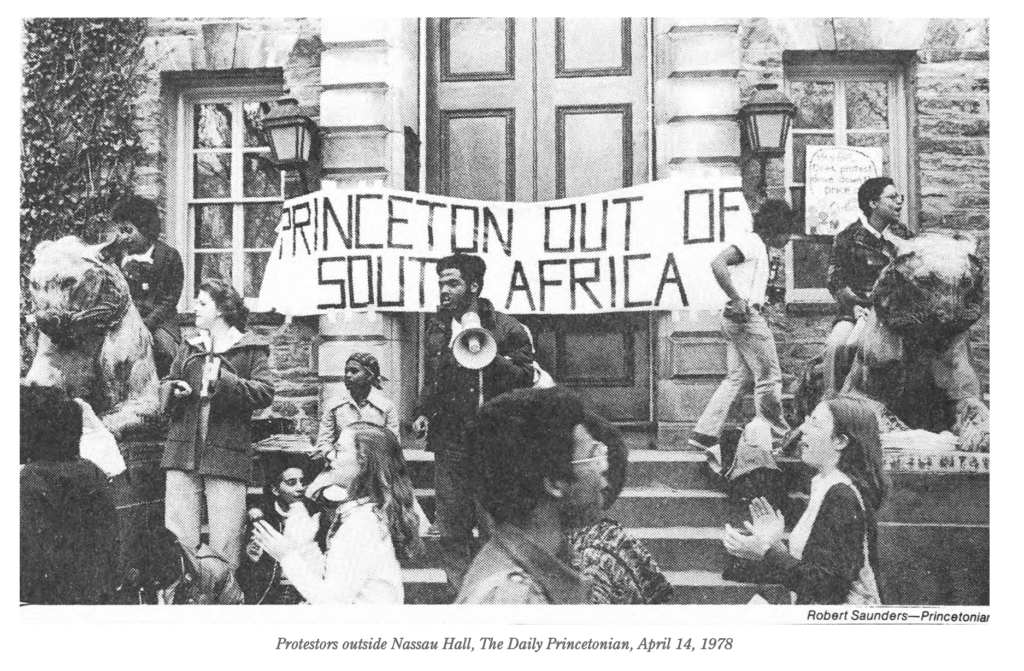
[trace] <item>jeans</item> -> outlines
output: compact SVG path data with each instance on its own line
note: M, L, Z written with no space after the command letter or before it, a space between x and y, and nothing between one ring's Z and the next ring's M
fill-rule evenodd
M182 546L193 552L200 544L203 502L205 497L208 513L209 547L223 558L233 571L239 567L246 521L246 484L239 481L221 478L200 476L180 470L168 469L166 475L165 526L175 534Z
M435 489L435 527L440 537L438 542L441 562L449 584L456 594L476 552L486 540L490 526L488 516L479 508L470 488L469 461L463 444L442 437L435 445L434 483ZM474 539L473 528L478 528L479 537Z
M765 319L757 310L751 309L747 322L738 322L722 317L722 330L727 342L728 373L712 397L694 428L696 433L717 438L721 435L722 429L736 399L747 383L753 377L755 412L771 425L773 436L777 442L790 431L782 413L782 375L773 335Z

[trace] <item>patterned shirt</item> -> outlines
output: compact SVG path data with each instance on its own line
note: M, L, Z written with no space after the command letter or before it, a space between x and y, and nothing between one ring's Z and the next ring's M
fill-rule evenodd
M640 541L631 537L618 522L605 519L593 525L573 530L568 536L570 564L592 582L591 603L600 604L651 604L668 603L674 590L655 561Z
M859 220L837 234L830 255L828 274L828 289L842 306L837 294L844 288L850 289L857 298L856 304L870 307L870 295L874 285L881 272L897 254L897 245L893 242L893 238L908 239L913 235L903 224L892 224L881 234L869 229L863 220ZM852 313L852 306L843 305L844 313Z

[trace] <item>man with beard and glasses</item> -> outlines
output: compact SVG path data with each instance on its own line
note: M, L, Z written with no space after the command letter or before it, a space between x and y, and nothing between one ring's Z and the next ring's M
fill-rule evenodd
M500 396L483 405L470 429L468 439L472 454L474 486L484 509L492 516L495 525L489 541L475 558L463 582L456 603L483 604L581 604L590 602L591 583L571 566L566 534L571 529L592 525L600 519L607 488L608 448L587 430L588 417L580 398L562 387L516 390Z
M482 402L514 389L531 386L534 375L532 345L525 328L515 319L495 310L490 301L481 297L486 266L482 258L466 254L456 254L440 259L437 264L440 301L437 313L427 318L424 340L425 371L423 390L414 416L413 429L418 436L427 435L427 449L435 453L434 473L436 497L435 530L439 535L441 557L451 589L457 592L477 546L486 534L486 524L477 518L474 501L469 490L465 430ZM451 347L454 337L463 327L467 313L478 315L480 326L490 332L497 344L497 353L492 362L479 371L465 368L455 359ZM479 537L474 540L473 529L478 526Z

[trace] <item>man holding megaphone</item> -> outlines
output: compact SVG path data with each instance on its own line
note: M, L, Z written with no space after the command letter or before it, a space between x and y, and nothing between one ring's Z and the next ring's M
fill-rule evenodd
M487 265L482 258L466 254L456 254L440 259L437 264L440 302L436 313L427 319L425 330L425 363L424 384L412 427L418 436L427 436L427 449L435 453L436 529L440 536L439 545L449 584L457 592L475 551L485 539L483 525L477 523L475 506L469 483L469 468L465 442L465 429L482 402L512 389L533 386L533 348L525 328L515 318L496 311L490 301L480 297ZM473 539L473 529L479 525L480 537Z

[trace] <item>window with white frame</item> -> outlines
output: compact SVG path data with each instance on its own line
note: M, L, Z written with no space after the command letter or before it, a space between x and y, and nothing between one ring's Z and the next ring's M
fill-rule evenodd
M876 147L882 149L883 175L891 177L900 191L908 195L908 207L903 211L904 223L912 221L916 203L908 168L910 150L908 144L909 125L906 94L906 61L904 55L808 53L787 56L785 67L786 93L798 108L789 137L785 161L785 182L788 196L802 228L810 233L804 221L806 170L806 147L814 146ZM831 237L810 236L793 241L787 248L787 300L794 302L831 302L831 297L826 288L828 255L831 245Z
M184 92L179 98L177 126L177 206L173 210L179 226L175 236L186 265L185 302L188 309L202 280L217 278L229 281L252 307L258 296L264 270L274 241L284 195L284 176L269 161L270 149L260 123L272 101L280 95L280 87L247 87L193 90Z

